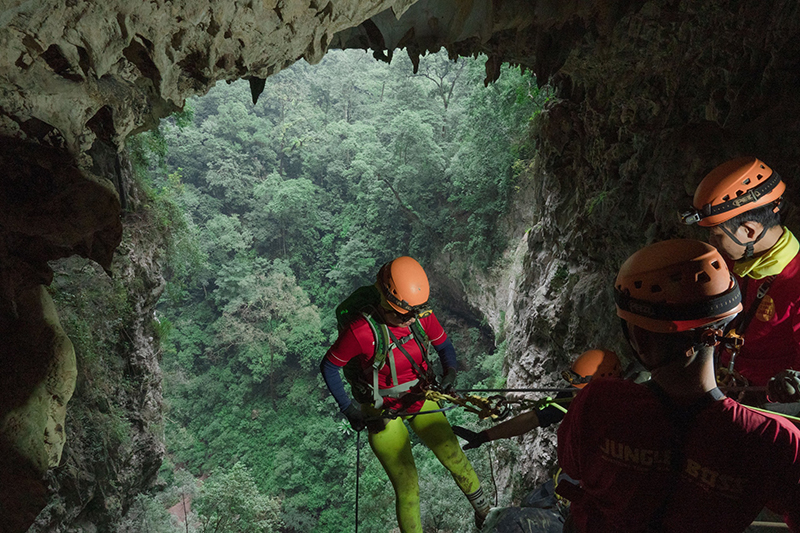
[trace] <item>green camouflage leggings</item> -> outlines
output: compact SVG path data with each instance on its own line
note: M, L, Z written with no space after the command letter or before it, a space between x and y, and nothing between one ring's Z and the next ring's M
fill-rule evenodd
M458 443L449 423L443 413L439 412L388 420L384 430L369 434L370 446L381 463L393 486L396 497L396 511L401 533L422 533L418 475L411 449L408 431L403 421L404 418L422 441L431 449L443 466L449 470L459 488L467 496L474 508L484 516L488 511L488 501L482 490L477 476L471 464ZM439 406L434 402L426 400L421 411L437 410ZM364 411L371 415L378 414L371 406L363 406Z

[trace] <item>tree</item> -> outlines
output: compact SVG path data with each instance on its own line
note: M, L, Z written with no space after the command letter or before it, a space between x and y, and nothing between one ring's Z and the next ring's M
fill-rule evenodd
M222 313L215 326L218 333L217 340L220 349L234 356L233 361L241 361L255 383L268 378L271 397L276 401L275 376L288 355L293 355L296 362L307 368L322 340L319 315L301 288L296 285L295 277L284 263L278 262L268 265L265 271L253 271L238 279L236 294L223 308Z
M200 531L204 533L265 533L279 530L283 525L280 515L280 500L266 496L260 492L246 466L238 462L227 471L216 472L205 481L194 504L200 526Z
M143 532L154 533L179 533L183 531L180 525L176 521L168 512L162 501L157 498L144 494L138 495L128 511L117 527L118 533L139 533Z
M197 247L192 269L167 265L170 300L164 300L158 314L170 335L163 340L169 454L195 476L220 477L229 464L247 464L260 493L279 500L284 532L338 533L351 521L354 480L352 439L331 417L336 405L325 391L317 366L336 330L333 308L355 288L372 282L378 266L398 255L414 255L424 264L440 263L442 251L455 251L480 269L501 255L505 242L496 222L506 213L517 184L514 164L528 151L527 122L544 100L532 77L509 67L489 89L483 87L483 59L451 61L443 54L425 55L415 76L409 59L399 54L389 66L362 52L330 52L317 67L299 63L268 79L257 106L251 104L248 83L220 84L202 98L192 100L195 120L183 130L165 123L162 136L148 139L167 167L159 172L181 176L179 201ZM501 370L483 330L461 331L448 328L468 379L495 384ZM381 516L394 497L378 461L362 453L366 469L361 480L371 489L362 495L364 533L387 530ZM418 463L425 477L426 501L432 501L441 481L443 494L450 494L453 482L436 469L430 453L419 453ZM451 511L429 515L441 529L462 530L455 502ZM206 528L230 524L208 496L205 510ZM447 309L437 308L437 314L446 320Z

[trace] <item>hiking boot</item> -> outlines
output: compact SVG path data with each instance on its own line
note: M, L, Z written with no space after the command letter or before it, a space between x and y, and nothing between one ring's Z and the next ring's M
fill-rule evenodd
M482 528L485 522L487 515L487 513L480 513L477 511L475 511L475 522L476 528L480 531Z

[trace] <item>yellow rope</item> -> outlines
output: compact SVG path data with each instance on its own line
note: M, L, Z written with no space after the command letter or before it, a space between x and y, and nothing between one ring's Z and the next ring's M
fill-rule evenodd
M549 397L545 399L547 401L546 405L549 405L554 407L560 410L564 413L567 413L567 409L558 403L565 400L570 401L573 399L571 398L554 399Z
M425 398L435 402L446 401L460 406L470 412L477 414L481 420L489 418L494 420L501 419L509 413L511 404L522 410L530 410L539 409L551 405L566 413L566 408L558 404L571 402L573 398L554 398L548 397L536 400L524 399L511 400L501 396L494 396L487 398L475 395L456 396L428 389L425 393Z
M750 406L745 406L753 410L761 412L768 414L779 416L793 421L800 422L800 418L793 416L768 410L766 409L758 408Z
M768 527L782 529L789 529L788 525L784 523L778 522L755 521L751 523L751 526L762 527Z
M560 466L555 473L553 477L554 485L554 489L558 487L559 479L558 479L562 472L562 468ZM557 500L562 502L568 505L569 501L564 498L560 495L554 490L554 494Z

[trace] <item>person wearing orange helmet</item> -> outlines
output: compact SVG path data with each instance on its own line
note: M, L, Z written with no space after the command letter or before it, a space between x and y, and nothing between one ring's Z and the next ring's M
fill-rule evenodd
M744 531L765 506L784 516L792 531L800 531L800 429L779 416L753 410L725 396L716 386L714 358L727 324L742 310L740 289L717 249L702 241L676 239L649 245L630 256L621 267L613 285L617 314L622 319L624 332L637 358L653 377L642 385L626 380L593 380L576 396L558 430L558 461L564 472L580 485L560 483L557 492L572 502L564 531L583 533L621 531L628 533L701 531L705 533Z
M800 388L791 385L800 383L800 311L800 243L788 228L781 225L779 215L786 186L779 175L763 162L753 157L741 157L723 163L706 175L695 191L692 209L682 214L683 222L708 228L709 242L724 254L742 290L745 311L732 326L737 334L744 337L744 344L737 352L723 351L720 362L724 369L737 372L753 386L769 385L770 399L783 402L800 401ZM748 400L762 403L765 397Z
M452 474L455 481L474 509L476 523L482 524L489 511L489 501L471 464L460 447L448 421L435 402L425 399L424 390L434 379L427 357L430 344L438 355L443 367L442 389L449 392L454 386L457 366L455 349L438 320L427 304L430 291L428 279L422 266L414 258L403 256L386 263L379 271L375 285L361 288L336 309L341 332L322 360L321 369L324 380L342 412L356 431L367 428L370 446L385 470L395 491L397 520L402 533L422 533L418 476L412 453L406 422ZM344 388L339 370L343 368L357 400L352 400Z
M569 369L562 372L562 377L575 388L575 392L560 392L555 399L563 401L534 410L528 411L508 420L479 432L475 432L461 426L453 426L453 432L468 442L462 449L474 449L485 443L500 439L507 439L522 435L535 429L548 427L562 420L569 404L566 400L570 399L591 380L603 378L621 378L622 371L620 362L616 353L609 350L591 349L578 356Z

